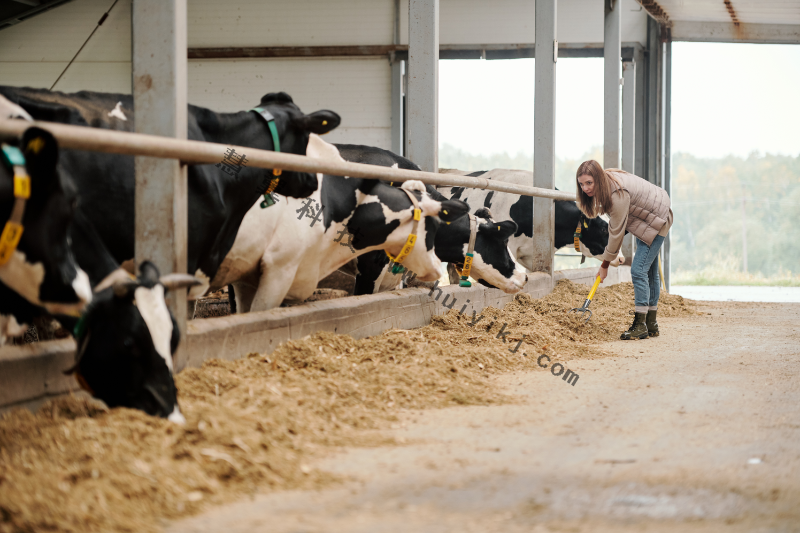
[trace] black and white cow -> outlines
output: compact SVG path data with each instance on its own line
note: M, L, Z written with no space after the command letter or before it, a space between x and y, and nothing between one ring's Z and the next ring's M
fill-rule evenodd
M517 232L517 226L511 219L496 223L487 209L477 213L478 222L471 277L486 286L499 288L508 293L515 293L522 289L528 277L516 269L508 248L508 239ZM375 293L396 288L407 273L393 274L388 271L389 260L385 253L371 252L358 257L355 295ZM463 263L470 236L470 226L468 216L442 227L435 234L434 251L442 262ZM352 162L420 171L419 167L411 161L390 151L375 147L357 145L335 144L344 160ZM429 185L425 188L431 197L439 201L448 200L433 187Z
M245 162L237 168L222 165L190 165L188 171L188 270L206 283L194 290L195 295L203 293L233 244L238 229L246 213L267 189L274 177L271 170L247 167ZM122 263L134 257L134 157L123 155L65 150L62 159L63 165L75 178L81 198L81 209L92 224L116 261ZM133 101L130 95L99 93L85 91L69 94L37 89L0 86L0 93L26 110L34 119L123 131L134 131ZM270 150L274 147L269 127L265 119L256 112L220 113L189 105L188 139ZM339 125L340 116L325 109L305 116L286 93L269 93L258 104L274 117L282 152L305 154L310 133L326 133ZM292 197L306 197L318 187L316 175L284 170L275 192Z
M285 299L302 301L310 297L320 280L357 256L375 250L398 255L412 232L414 207L406 192L376 180L320 175L320 188L307 200L282 199L275 205L262 210L256 203L244 219L233 247L212 283L212 289L232 284L235 289L237 312L257 311L277 307ZM441 263L433 252L434 239L442 221L456 221L467 213L468 207L463 201L438 201L429 197L422 182L408 181L402 187L414 195L421 209L421 218L417 224L416 242L410 254L402 263L424 280L436 280L440 275ZM312 134L307 156L343 161L336 148Z
M3 293L0 297L0 346L9 337L21 336L29 327L15 311L17 299L43 308L52 313L78 314L91 299L92 295L88 276L78 265L69 244L68 230L75 210L76 194L74 184L58 167L58 146L51 134L39 128L31 127L26 130L18 144L25 157L25 167L30 179L30 197L25 201L21 237L12 254L0 268L0 283L3 287ZM0 161L0 231L7 225L16 201L14 190L14 170L4 161ZM6 107L0 101L0 108Z
M106 249L90 222L78 212L69 228L71 246L80 265L84 265L95 290L94 297L80 318L50 312L46 309L32 304L0 282L0 304L17 323L29 323L35 318L45 315L53 316L76 337L78 348L75 367L66 373L75 372L81 386L111 407L119 406L139 409L151 415L165 417L174 422L182 423L184 419L178 406L173 376L172 356L179 341L179 332L164 299L165 291L199 284L200 280L188 275L174 274L159 277L157 269L149 261L141 264L139 279L134 279L120 267Z
M440 187L439 191L446 197L463 200L474 206L484 206L500 218L510 217L517 224L518 230L509 238L509 247L517 262L530 270L533 266L533 245L532 241L533 197L462 187ZM556 249L573 244L575 231L579 222L584 221L588 227L582 227L580 246L582 254L587 257L594 257L600 260L608 241L608 223L601 218L589 219L584 218L575 201L562 201L556 200L554 208L555 227L554 242ZM496 169L471 173L455 170L443 170L442 173L478 177L529 186L533 183L532 171ZM622 256L610 264L618 267Z
M151 263L146 261L140 265L138 278L132 279L122 275L116 279L109 278L96 294L85 315L76 326L77 353L75 366L67 372L74 373L81 386L94 396L102 400L110 407L127 407L141 410L151 415L163 417L180 425L186 421L179 408L173 374L173 355L180 341L179 329L165 302L165 294L170 289L190 286L201 281L184 274L169 274L160 278L157 268Z

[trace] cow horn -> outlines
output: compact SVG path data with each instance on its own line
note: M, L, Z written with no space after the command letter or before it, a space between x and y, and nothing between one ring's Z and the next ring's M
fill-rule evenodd
M175 273L160 276L160 281L167 290L174 290L187 287L200 285L202 281L195 277L187 274Z
M114 293L116 297L121 298L125 298L140 285L138 281L130 279L124 279L126 280L121 280L112 284L112 288Z

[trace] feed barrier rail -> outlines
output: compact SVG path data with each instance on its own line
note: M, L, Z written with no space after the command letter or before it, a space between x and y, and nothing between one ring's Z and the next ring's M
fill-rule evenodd
M299 155L224 144L187 140L151 135L40 121L8 120L0 120L0 139L19 137L28 127L35 126L45 129L54 135L62 148L140 156L177 159L186 164L216 164L223 160L227 149L232 148L238 153L246 154L248 165L257 168L289 170L388 181L399 181L418 180L431 186L466 187L558 200L575 201L575 195L568 192L518 185L477 177L445 175L429 172L390 168L356 163L321 160Z

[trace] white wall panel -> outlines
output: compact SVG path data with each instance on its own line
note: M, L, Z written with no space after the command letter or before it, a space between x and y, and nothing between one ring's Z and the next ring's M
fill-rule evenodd
M393 0L205 0L188 0L189 47L242 47L348 45L381 45L392 44L394 25L394 4Z
M248 109L258 104L262 96L270 92L284 91L291 95L297 105L306 113L329 108L342 116L342 124L335 130L324 137L326 141L362 144L391 149L391 75L389 62L384 58L326 59L298 59L198 60L189 62L189 103L228 112Z
M59 7L0 31L0 83L15 86L50 87L95 27L101 17L112 4L107 0L78 0ZM55 88L66 93L84 89L97 91L131 93L130 61L131 57L131 0L120 0Z
M94 62L74 63L59 82L54 90L69 93L84 90L131 94L131 62ZM41 88L49 88L67 64L67 62L0 62L0 68L3 74L0 78L0 84Z
M107 0L76 0L0 31L0 62L13 61L45 62L62 61L66 63L71 59L93 30L103 14L114 3ZM78 57L77 62L96 61L131 61L131 7L130 0L120 0L111 12L108 18L98 30Z

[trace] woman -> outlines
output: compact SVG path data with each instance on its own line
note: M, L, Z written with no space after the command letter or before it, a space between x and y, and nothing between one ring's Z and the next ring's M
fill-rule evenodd
M637 238L635 256L631 265L631 275L634 286L635 306L635 318L630 328L621 335L622 340L641 339L660 335L656 319L660 282L657 260L659 251L673 222L673 215L670 205L670 198L665 190L639 177L618 169L604 169L597 161L590 160L581 164L576 172L578 206L589 219L605 213L609 218L609 235L608 244L603 255L604 260L597 274L603 281L607 276L609 263L618 256L626 230Z

